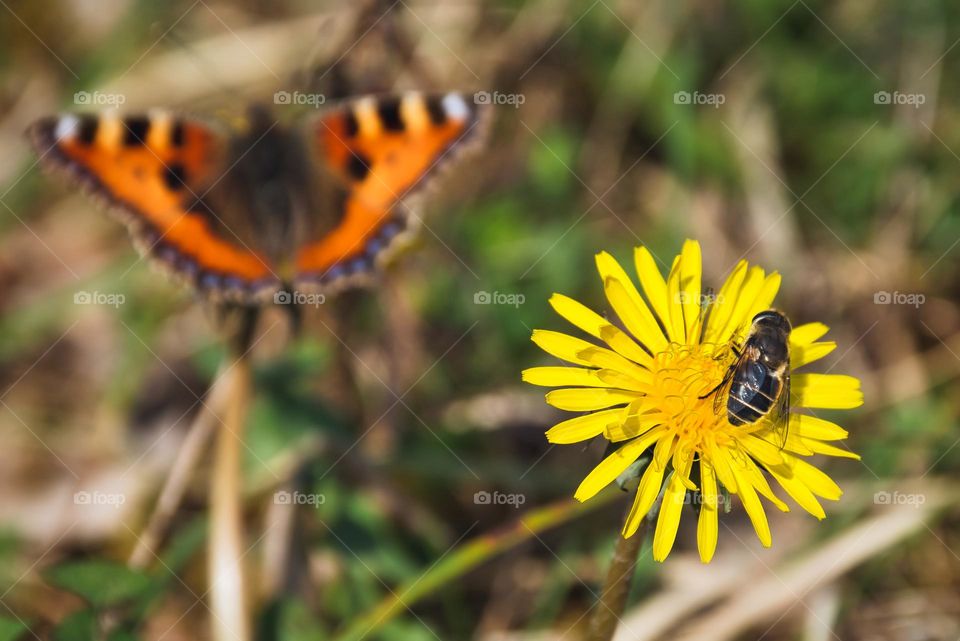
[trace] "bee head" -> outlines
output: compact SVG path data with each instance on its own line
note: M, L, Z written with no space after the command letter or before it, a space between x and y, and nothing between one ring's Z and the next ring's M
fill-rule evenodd
M782 313L776 310L771 309L756 314L752 320L752 323L755 329L763 329L783 331L787 334L791 332L792 326L788 318Z
M755 344L760 354L759 358L762 363L772 369L777 369L788 360L788 337L792 328L789 320L781 312L774 310L767 310L756 315L753 319L752 335Z

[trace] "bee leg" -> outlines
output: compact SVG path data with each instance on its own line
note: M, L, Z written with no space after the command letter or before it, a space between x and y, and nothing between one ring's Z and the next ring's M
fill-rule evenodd
M716 386L706 393L698 397L699 401L705 399L714 394L726 383L729 378L730 374L727 374Z

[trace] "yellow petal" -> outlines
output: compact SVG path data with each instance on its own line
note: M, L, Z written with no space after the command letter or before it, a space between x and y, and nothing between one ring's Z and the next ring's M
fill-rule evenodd
M817 342L804 345L798 345L790 348L790 369L794 370L824 357L836 349L836 343L831 340L826 342Z
M781 466L769 469L773 477L794 501L801 507L809 513L821 520L826 517L824 510L814 495L801 479L794 475L791 461Z
M569 411L590 411L603 409L620 404L628 403L638 397L638 393L622 390L603 388L564 388L548 392L545 397L547 403L559 409Z
M781 282L781 275L777 272L773 272L765 277L760 289L752 303L751 308L747 314L750 320L757 314L763 311L771 309L774 300L779 290Z
M811 438L826 441L840 440L848 437L848 432L837 424L814 416L799 414L792 414L790 418L790 431L804 438Z
M582 482L576 491L575 498L582 502L591 498L612 482L632 464L661 434L661 430L653 430L645 436L627 443L596 466Z
M759 540L764 547L770 547L772 543L772 538L765 512L749 476L735 465L731 465L733 472L737 479L737 493L753 525Z
M652 356L644 350L624 332L604 318L577 301L564 295L554 293L549 302L558 314L575 326L593 336L604 340L613 350L630 359L647 366L652 365Z
M731 327L730 318L736 306L737 298L748 270L748 263L741 259L724 283L710 307L706 331L704 337L705 342L714 343L727 342L736 328Z
M622 266L608 252L599 252L596 257L597 268L603 282L607 298L626 327L640 342L650 348L655 353L661 350L656 346L664 340L663 334L649 308Z
M619 371L610 369L601 369L596 371L596 377L604 386L632 391L647 393L651 387L649 383L639 381L632 377Z
M830 329L822 323L817 322L813 322L794 327L790 335L790 343L791 347L804 345L812 343L826 334Z
M601 326L609 325L609 321L579 302L562 294L554 293L549 300L550 304L559 315L572 324L592 336L599 338Z
M687 490L680 478L689 474L690 465L688 461L685 469L679 470L680 474L675 471L671 478L662 500L653 542L653 559L659 562L665 561L674 544L684 503Z
M743 340L755 313L753 304L765 282L765 271L757 266L749 267L738 297L735 301L734 309L728 322L728 331L726 340L736 337L739 342Z
M650 369L653 363L653 358L651 354L645 350L625 332L613 325L608 324L600 329L600 337L609 345L611 349L645 368Z
M791 402L797 407L833 409L849 409L859 407L863 402L863 395L860 389L860 381L855 377L844 375L809 373L793 374L791 378L792 396Z
M654 449L653 460L652 465L665 469L673 454L675 441L675 434L671 433L659 441Z
M583 386L581 387L616 387L601 380L597 375L597 370L574 367L556 366L531 367L522 372L522 380L529 384L550 387Z
M645 302L641 299L633 284L628 281L624 281L612 276L608 276L603 280L605 294L611 306L625 326L637 339L641 344L645 346L653 353L661 352L668 342Z
M712 465L701 459L700 464L701 488L701 505L697 531L698 549L702 563L709 563L713 557L716 548L718 537L718 510L719 496L716 479Z
M700 322L702 310L701 301L702 259L700 245L696 241L686 240L681 251L679 288L681 293L680 299L682 314L682 321L685 326L685 334L688 338L693 337L695 328Z
M740 444L746 451L751 456L765 466L781 464L783 461L779 444L775 444L751 434L743 434L739 439Z
M780 510L784 512L789 511L789 507L778 497L774 494L762 472L755 462L747 458L746 460L747 466L743 471L749 475L751 483L758 493L766 498L770 501Z
M654 413L640 413L639 409L646 399L639 399L630 403L620 421L608 425L604 433L605 438L612 442L618 442L639 436L662 422L662 414L658 412Z
M843 458L857 460L861 460L861 456L849 450L838 447L813 439L801 439L804 444L814 453Z
M813 452L795 432L788 431L787 439L784 448L788 452L805 456L812 456Z
M562 360L581 365L590 365L590 362L580 357L579 353L595 345L586 341L563 333L547 330L538 329L533 331L531 340L547 353Z
M737 493L737 480L733 473L731 466L732 463L729 451L725 449L713 446L708 448L707 456L703 457L713 465L716 476L723 485L730 493Z
M678 446L675 450L673 458L673 465L675 476L679 476L679 480L688 491L696 491L698 488L688 476L690 470L692 466L692 461L694 453L691 449ZM684 469L688 470L687 474L677 472Z
M665 469L661 468L657 469L651 464L645 470L638 487L636 496L623 528L622 535L627 538L635 534L642 521L648 514L661 489Z
M629 360L609 349L595 346L590 346L579 352L577 357L586 361L596 367L603 369L612 369L623 373L640 382L648 382L652 379L650 371Z
M775 466L768 469L773 473L786 478L796 479L817 496L831 500L838 500L842 495L842 491L836 483L826 474L814 466L799 458L784 454L784 464L780 466Z
M666 283L650 251L645 247L636 247L634 253L635 266L644 293L653 311L665 328L669 322L669 303Z
M832 341L825 341L821 342L815 342L798 345L791 344L790 351L790 363L791 369L797 369L824 357L836 349L836 343Z
M666 327L671 341L686 343L686 328L684 320L681 286L682 276L681 270L683 261L680 256L676 256L667 279L667 286L669 317Z
M622 409L618 408L590 413L567 420L554 426L545 433L549 442L560 444L571 444L591 439L601 434L610 423L617 422L622 419Z

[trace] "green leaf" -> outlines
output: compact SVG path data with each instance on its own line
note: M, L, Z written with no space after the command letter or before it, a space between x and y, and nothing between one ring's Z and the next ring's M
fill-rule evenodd
M207 535L207 520L203 517L199 517L190 522L173 537L163 557L163 562L158 572L164 576L168 576L172 573L178 572L187 565L201 547Z
M57 627L54 632L52 637L53 641L96 641L98 638L98 626L96 614L91 610L81 610L70 615L63 620Z
M47 578L52 584L81 596L95 607L107 607L131 600L145 593L152 586L152 581L146 574L114 562L99 560L91 560L65 564L54 568L47 573Z
M4 617L0 617L0 641L14 641L19 638L27 628L27 625L21 621Z

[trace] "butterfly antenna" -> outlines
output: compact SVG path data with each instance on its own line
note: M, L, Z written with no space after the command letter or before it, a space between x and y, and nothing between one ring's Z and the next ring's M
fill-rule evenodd
M325 95L330 99L339 99L354 93L345 69L347 54L339 53L349 45L348 53L362 44L369 34L379 28L380 23L391 10L389 6L385 9L381 5L383 0L366 0L356 4L355 16L352 29L341 38L345 45L332 48L320 45L334 37L332 33L323 33L331 30L326 22L321 25L315 45L308 55L302 68L293 74L293 81L296 85ZM322 51L329 49L333 53L325 55Z
M420 88L437 87L434 75L416 59L416 44L401 27L397 18L401 9L396 0L367 0L358 4L352 29L343 39L343 47L335 48L335 53L350 45L348 51L352 51L370 38L378 38L384 50L388 52L392 60L396 60L399 68L412 76ZM357 92L380 91L388 89L395 74L388 73L384 75L381 68L377 68L373 74L359 74L365 78L372 78L365 87L354 87L346 69L347 55L338 55L332 62L321 60L319 44L308 58L303 71L297 75L303 77L302 85L313 91L322 93L333 99L343 98ZM319 37L318 42L328 41L330 37Z

